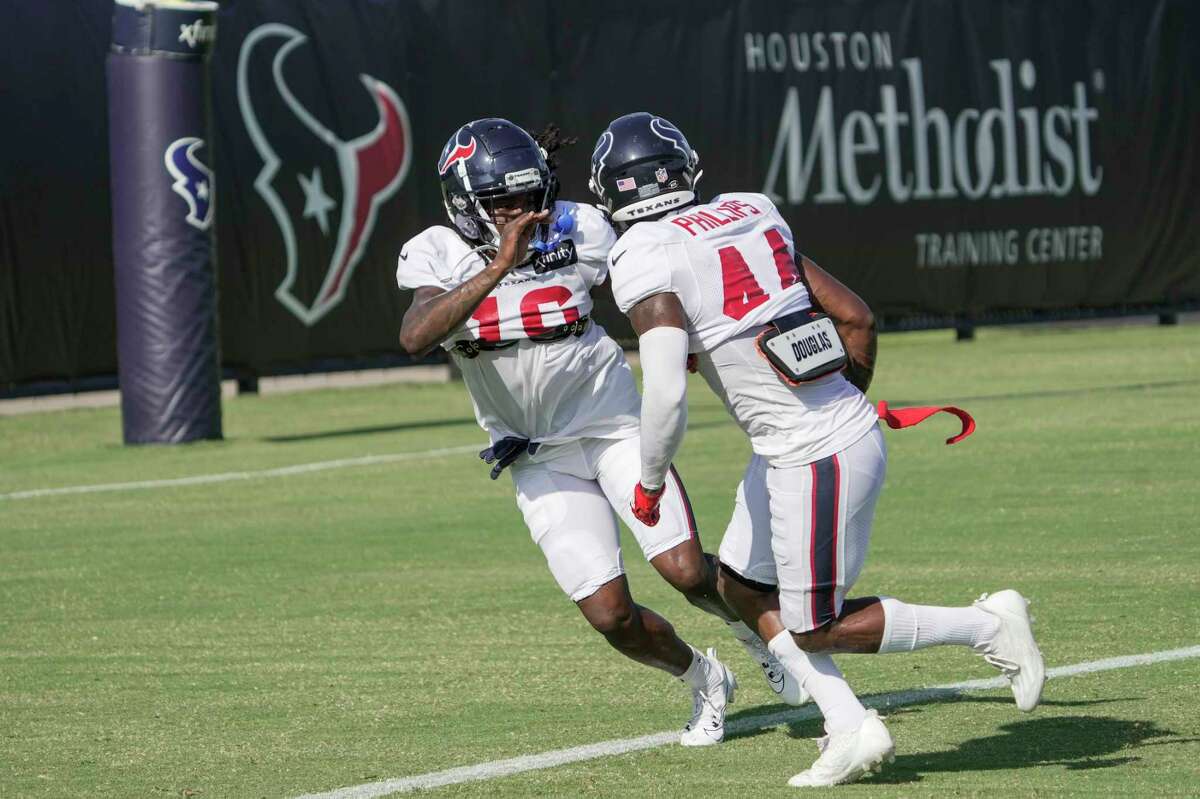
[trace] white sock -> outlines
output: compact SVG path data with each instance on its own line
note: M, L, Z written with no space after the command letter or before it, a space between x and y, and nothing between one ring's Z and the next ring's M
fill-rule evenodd
M707 658L698 650L688 644L693 656L692 661L687 670L678 678L695 691L708 691L709 670Z
M773 638L768 644L768 648L790 674L797 679L818 706L825 719L826 731L831 734L854 731L867 717L867 711L854 694L830 655L806 653L797 646L790 633L785 630Z
M736 639L743 643L750 642L754 642L759 639L757 633L742 621L739 620L726 622L731 631Z
M938 607L907 604L891 597L881 599L885 617L885 625L879 653L908 652L936 645L956 645L973 646L991 640L1000 624L994 616L974 607Z

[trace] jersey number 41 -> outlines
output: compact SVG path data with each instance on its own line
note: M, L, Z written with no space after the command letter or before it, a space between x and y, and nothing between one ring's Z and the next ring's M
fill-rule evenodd
M723 313L734 320L740 320L751 311L768 300L769 296L755 278L741 252L734 246L726 246L718 250L722 272L724 294ZM764 235L771 249L782 290L786 289L800 281L801 276L785 240L777 228L770 228Z

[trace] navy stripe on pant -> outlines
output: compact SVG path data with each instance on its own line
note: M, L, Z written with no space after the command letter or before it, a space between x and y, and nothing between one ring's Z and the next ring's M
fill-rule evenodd
M837 615L836 601L838 534L838 502L840 491L840 465L836 455L811 463L812 482L812 513L810 550L812 614L814 630L834 620Z

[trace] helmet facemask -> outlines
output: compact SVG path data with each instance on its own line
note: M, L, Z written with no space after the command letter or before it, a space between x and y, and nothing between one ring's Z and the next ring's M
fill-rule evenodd
M452 218L461 235L492 249L499 249L503 229L496 220L494 203L511 198L524 197L528 198L521 213L532 212L536 213L553 208L559 186L552 175L546 185L524 190L482 193L474 195L473 202L458 194L450 200L455 212ZM537 225L532 237L526 260L536 254L533 243L547 241L551 220ZM458 203L465 205L465 210L458 210ZM512 217L508 223L512 223L516 217Z
M540 162L537 166L505 173L503 183L480 188L473 187L465 162L454 163L451 174L442 176L443 204L449 219L460 235L475 245L495 250L499 248L501 233L489 208L491 201L522 195L531 195L529 209L538 212L554 206L559 188L558 181L544 161L546 153L539 147ZM535 240L545 240L548 234L548 224L542 223L534 233Z

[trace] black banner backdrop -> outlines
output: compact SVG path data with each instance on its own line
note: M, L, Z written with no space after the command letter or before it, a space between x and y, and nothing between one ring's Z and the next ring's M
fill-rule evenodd
M593 140L612 117L633 110L651 110L676 122L701 154L705 191L752 190L771 194L787 214L802 251L843 278L885 316L992 317L1017 311L1189 304L1200 300L1200 219L1190 195L1200 176L1200 11L1190 2L909 0L867 2L693 1L588 3L365 0L237 0L222 7L212 68L215 196L222 350L225 367L269 373L318 361L394 354L406 297L393 286L395 256L404 240L443 218L434 164L445 139L464 120L498 114L534 129L551 120L582 141L561 155L565 196L586 201L586 164ZM6 124L0 137L0 384L82 377L116 372L103 70L112 10L107 0L71 4L15 0L0 31L0 68ZM628 330L609 302L597 311L614 335Z

